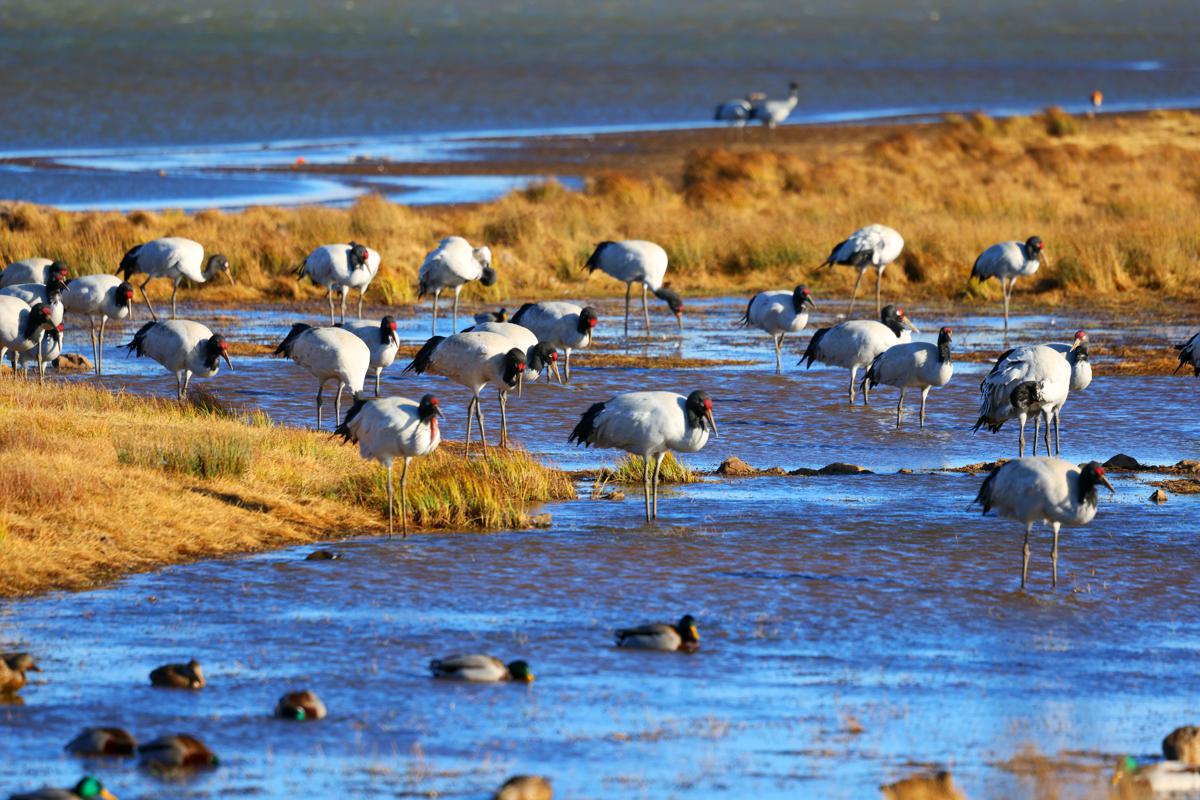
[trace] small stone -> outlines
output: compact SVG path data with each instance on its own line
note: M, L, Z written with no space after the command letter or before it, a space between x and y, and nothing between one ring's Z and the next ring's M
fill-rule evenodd
M743 460L736 456L730 456L721 463L715 472L719 475L734 477L755 475L758 471Z
M1192 472L1200 472L1200 461L1189 459L1185 459L1176 463L1175 468L1180 470Z
M326 560L337 560L343 558L342 554L335 551L327 550L316 550L309 553L305 558L306 561Z
M1143 468L1136 458L1123 453L1119 453L1108 460L1103 465L1106 469L1125 470L1137 470Z
M784 476L789 473L781 467L776 466L760 471L760 474L772 476Z
M624 501L626 497L625 493L620 491L612 491L602 496L602 499L617 502Z
M535 528L542 529L549 529L552 525L552 516L548 513L544 513L535 515L530 518L530 525Z
M857 465L840 462L835 462L819 469L816 474L823 475L842 475L865 474L871 474L869 470Z
M1159 488L1149 497L1149 500L1158 504L1164 503L1168 501L1168 496L1163 489Z
M802 468L797 468L788 472L789 475L794 476L814 476L818 474L818 471L814 469L801 467Z
M902 474L906 475L913 474L913 470L909 468L902 468L898 470L898 474Z
M61 372L92 371L94 367L93 363L83 355L74 353L62 353L53 363L55 369Z

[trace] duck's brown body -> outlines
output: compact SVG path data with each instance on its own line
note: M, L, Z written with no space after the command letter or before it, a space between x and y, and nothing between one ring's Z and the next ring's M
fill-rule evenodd
M168 688L193 689L204 688L206 682L199 662L193 659L186 664L168 664L153 670L150 674L150 681L153 686Z
M142 745L138 749L142 757L141 766L152 769L190 769L216 766L218 762L216 755L198 739L185 733L172 736L164 736Z
M0 655L0 695L13 694L22 689L27 683L26 672L41 672L39 668L28 653L6 653Z
M533 775L518 775L507 780L493 796L493 800L552 800L553 792L550 784L544 777Z
M304 721L313 721L323 719L327 716L327 710L324 704L316 694L309 690L287 693L278 702L275 709L275 716L285 719Z
M130 756L135 753L137 746L136 739L125 729L114 727L89 727L80 732L64 749L75 755L88 757L95 756Z

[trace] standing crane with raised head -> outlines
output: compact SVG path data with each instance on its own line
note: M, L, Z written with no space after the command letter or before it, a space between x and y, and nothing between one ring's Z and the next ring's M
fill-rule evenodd
M307 276L315 284L326 288L331 325L335 325L334 292L341 292L341 322L346 321L346 303L349 292L353 289L358 289L360 293L358 301L358 320L362 319L365 294L380 268L381 258L379 253L361 244L352 241L347 244L342 243L320 246L310 253L297 272L297 280Z
M787 333L800 333L806 326L809 318L809 310L816 306L807 287L800 285L790 292L785 290L775 291L764 291L754 296L749 302L745 313L739 322L743 326L748 328L753 327L764 331L773 338L776 358L776 375L781 374L781 355L782 341Z
M1001 282L1004 310L1004 332L1006 341L1008 336L1010 302L1013 289L1018 278L1031 276L1037 272L1046 256L1044 250L1044 244L1039 236L1031 236L1025 242L1015 241L1008 241L996 244L988 248L978 256L972 268L971 277L983 282L990 278L996 278Z
M373 373L375 381L375 396L380 397L381 372L393 363L399 348L399 340L397 334L397 323L393 316L387 315L378 322L363 320L342 323L338 326L358 336L368 347L371 355L368 372Z
M951 356L952 329L941 327L936 345L926 342L912 342L894 345L875 358L866 372L863 382L863 393L881 384L895 386L900 389L896 412L896 430L901 427L904 397L908 387L921 389L920 428L924 429L927 397L931 388L945 386L954 374Z
M785 122L797 105L799 86L797 82L793 81L788 84L788 94L786 99L780 100L774 100L763 97L752 101L749 119L759 121L768 129L772 129Z

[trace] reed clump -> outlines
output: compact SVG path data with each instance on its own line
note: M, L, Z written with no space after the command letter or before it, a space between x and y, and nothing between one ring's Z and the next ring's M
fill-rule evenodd
M805 282L819 295L848 294L856 273L847 269L814 270L841 238L870 221L888 224L905 235L905 254L884 279L888 297L992 302L1000 296L997 285L968 288L967 276L978 253L995 242L1040 235L1052 264L1018 287L1022 295L1046 302L1157 303L1165 289L1184 301L1200 294L1193 276L1200 249L1195 227L1179 221L1200 219L1200 118L1188 112L1085 119L1049 108L1039 116L996 120L981 114L953 117L939 124L871 129L781 129L772 137L749 135L736 142L714 130L711 146L695 147L695 138L669 158L645 157L655 167L592 173L580 193L549 182L471 207L410 208L372 196L345 208L252 208L238 212L65 212L18 203L0 206L0 256L11 259L37 255L66 259L77 272L114 271L128 247L159 235L188 236L229 257L239 285L216 283L183 293L221 303L316 300L323 291L293 276L298 265L316 245L356 238L384 253L383 267L371 294L396 305L415 301L416 275L423 256L443 237L455 233L492 246L499 279L490 289L470 283L464 301L488 304L512 297L620 295L624 285L600 275L589 276L583 264L599 240L643 237L663 244L671 259L671 285L687 294L738 293ZM162 280L150 286L160 299L170 292Z
M0 452L5 453L5 486L0 498L0 598L59 588L85 588L126 573L198 558L256 551L318 540L386 531L384 470L359 456L358 449L323 434L273 425L262 412L234 410L213 402L193 404L113 393L84 384L37 383L0 380ZM524 452L493 450L484 458L467 458L451 444L432 457L416 461L410 472L409 495L415 528L481 530L526 525L529 504L575 496L570 476L541 464Z
M641 484L644 479L644 459L639 455L625 454L613 468L606 468L599 473L597 481L603 483ZM673 453L668 452L664 457L659 475L660 483L677 484L697 483L703 480L701 476L678 460Z

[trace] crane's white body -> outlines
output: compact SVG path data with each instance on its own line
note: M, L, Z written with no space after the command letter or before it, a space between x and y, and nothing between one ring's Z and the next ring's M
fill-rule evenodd
M1092 382L1093 374L1091 365L1086 355L1081 353L1078 348L1073 349L1072 344L1054 343L1046 345L1064 355L1071 367L1070 392L1081 391L1088 388Z
M1041 251L1030 252L1025 242L1015 241L1007 241L990 246L978 256L973 266L971 275L981 281L993 278L1000 280L1003 296L1005 325L1004 329L1006 338L1009 326L1009 310L1012 292L1017 278L1031 276L1037 272L1041 264Z
M1050 452L1050 424L1055 423L1055 453L1060 452L1057 416L1068 398L1072 377L1072 369L1064 354L1048 346L1037 345L1014 348L993 369L981 384L980 419L987 419L994 431L999 429L1003 421L1016 418L1020 422L1019 447L1018 457L1023 456L1025 423L1030 413L1039 413L1046 426L1045 436L1046 452ZM1037 398L1022 408L1013 403L1013 391L1025 384L1034 384L1037 389ZM1037 443L1035 436L1032 454L1036 456Z
M64 318L64 306L61 294L56 294L52 300L46 283L23 283L10 285L0 288L0 294L19 298L31 306L40 303L44 303L50 307L55 325L62 325Z
M1081 482L1081 471L1078 465L1062 459L1046 456L1040 457L1032 456L1009 461L992 472L981 489L979 500L984 502L985 512L990 504L999 516L1026 524L1022 581L1024 587L1029 558L1029 539L1034 523L1041 521L1052 526L1054 534L1052 557L1054 565L1054 585L1057 581L1057 557L1059 529L1062 525L1081 526L1091 522L1098 510L1095 489L1085 492Z
M657 484L662 461L667 452L698 452L709 442L711 420L711 404L708 400L708 424L689 419L688 398L676 393L661 391L640 391L616 395L603 403L592 405L571 437L589 446L618 449L640 456L644 459L644 487L647 522L657 517Z
M403 397L366 399L357 410L350 413L344 426L352 441L357 441L362 458L374 459L386 467L388 480L389 535L393 527L393 460L403 459L401 482L402 516L403 534L407 536L406 478L411 459L432 454L441 442L437 415L422 421L419 413L420 403Z
M451 236L443 239L436 248L427 254L419 270L419 296L429 293L433 293L433 310L432 333L436 336L436 323L438 304L441 292L448 289L454 292L452 330L456 330L459 298L462 287L470 281L483 281L486 286L494 279L491 263L493 258L489 247L474 248L464 237Z
M49 267L54 263L51 259L39 257L33 257L16 261L8 264L0 274L0 288L19 284L34 283L46 283L50 277Z
M289 335L291 343L284 355L311 373L319 382L316 400L317 412L317 430L321 429L323 388L326 383L332 381L337 382L337 392L335 398L335 421L340 418L340 402L343 391L347 389L354 395L361 393L371 361L370 348L362 339L348 330L335 327L307 327L293 337Z
M944 351L939 345L926 342L910 342L894 345L875 358L863 383L892 385L900 389L896 417L896 428L900 429L905 393L908 388L918 388L921 392L920 427L924 428L927 397L931 388L945 386L953 376L953 364L949 356L948 344Z
M593 336L593 325L581 324L584 307L574 303L563 301L548 301L523 305L513 317L514 322L532 331L538 340L564 352L564 362L565 380L570 381L571 354L573 350L590 347Z
M627 284L625 303L625 336L629 335L629 314L632 285L637 282L642 284L643 309L646 333L650 332L647 289L666 301L661 294L668 265L668 255L661 246L653 242L642 240L628 240L624 241L605 242L598 246L588 263L589 270L599 269L606 274Z
M345 322L347 297L351 289L359 289L358 317L361 321L364 296L370 284L377 275L381 265L381 255L367 246L367 261L361 266L351 267L349 255L351 245L345 242L317 247L306 259L300 274L308 276L315 284L326 288L330 314L330 325L334 324L334 305L333 296L335 292L341 292L341 321Z
M375 396L380 396L380 383L382 371L394 362L399 346L399 341L393 329L385 337L382 327L382 321L358 320L359 321L343 322L340 327L354 334L366 344L370 352L370 359L368 369L369 374L373 374L375 379Z
M762 122L767 128L772 129L786 121L798 103L798 89L794 86L790 88L788 98L781 100L763 99L752 104L749 118Z
M203 246L198 242L182 237L164 237L147 242L131 250L126 257L130 263L130 268L125 277L127 281L136 273L144 273L147 277L139 287L148 309L156 320L158 316L145 292L146 285L155 278L168 278L172 283L172 319L177 317L176 300L179 286L185 279L197 283L205 283L212 274L206 270Z
M541 369L533 369L530 351L541 342L538 336L526 326L510 322L487 321L474 325L468 332L494 333L506 337L510 342L511 346L521 350L527 354L527 360L524 380L528 382L536 382L541 376Z
M797 310L795 292L783 290L761 292L753 297L749 303L743 321L746 326L761 329L773 338L777 365L776 373L781 375L781 355L782 341L787 333L800 333L807 325L809 318L809 312L802 302Z
M34 354L38 367L39 379L42 375L45 349L43 344L46 334L56 326L48 314L36 325L31 324L30 319L35 312L31 305L19 298L0 294L0 364L6 355L10 356L15 374L19 356L27 352Z
M151 358L177 377L177 396L182 399L186 396L191 377L211 378L220 372L220 361L209 362L207 346L214 333L206 326L196 321L175 319L149 323L144 333L139 331L141 355Z
M72 316L87 316L90 324L94 367L96 375L102 374L103 340L108 319L125 319L130 317L132 310L132 287L115 274L93 274L72 279L61 297L66 313Z
M893 346L911 342L911 332L904 328L898 334L881 322L870 320L854 320L840 323L830 328L819 330L814 336L820 336L812 360L831 366L846 368L850 371L849 402L853 405L858 370L869 366L878 356ZM869 389L864 387L864 403L869 402Z
M44 381L46 368L62 354L62 334L55 330L47 333L43 340L40 366L38 362L36 348L18 354L18 367L25 372L29 366L34 366L38 371L38 381Z
M473 416L479 423L481 444L486 448L486 434L480 400L481 393L489 384L498 391L501 414L501 442L506 438L506 410L507 394L515 387L505 379L507 354L513 349L518 349L507 336L499 333L469 331L451 336L441 340L431 354L428 365L419 371L442 376L467 388L473 395L469 404L466 443L469 448ZM516 386L523 382L523 377L519 377Z
M843 265L850 266L859 270L847 315L852 313L860 283L867 269L873 266L877 271L876 312L881 312L881 281L885 269L901 255L904 245L904 239L896 230L881 224L871 224L856 231L845 240L834 247L824 265Z

